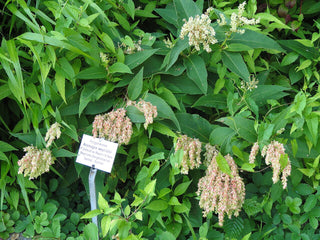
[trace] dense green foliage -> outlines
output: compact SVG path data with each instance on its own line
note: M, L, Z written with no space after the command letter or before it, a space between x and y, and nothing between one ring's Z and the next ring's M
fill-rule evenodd
M319 49L320 37L320 4L312 0L296 1L270 0L267 4L251 0L247 4L243 15L249 19L260 19L260 23L238 26L246 31L242 34L230 31L231 14L238 11L239 1L169 0L152 1L142 0L62 0L42 1L9 0L1 7L0 88L0 238L7 239L13 232L37 239L181 239L319 239L320 198L319 173L320 146L319 131L320 103L318 63L320 59ZM205 164L182 175L179 166L182 156L179 151L175 153L175 146L181 134L201 140L203 147L208 143L216 146L220 153L218 164L221 171L230 175L229 165L223 156L230 154L236 162L246 190L245 199L239 216L225 217L223 226L218 225L218 216L214 212L205 217L199 205L198 182L206 173ZM129 144L119 146L112 172L108 174L99 171L96 178L99 210L90 211L88 199L88 167L74 163L83 133L92 135L92 124L97 114L103 114L124 107L134 127ZM33 180L18 173L18 160L24 156L23 148L29 145L42 149L46 148L45 133L54 122L60 123L62 134L49 149L56 159L49 172ZM273 183L272 178L273 171L258 154L255 163L249 163L250 150L256 141L260 144L260 151L274 140L283 144L287 155L281 158L281 171L290 158L292 168L287 188L283 189L281 182ZM210 50L189 46L188 37L181 38L180 34L186 20L206 12L208 7L214 7L209 14L217 43L209 44ZM157 107L158 115L148 127L144 129L145 117L136 107L126 105L127 101L143 99ZM100 221L99 230L89 219L98 215ZM217 24L222 21L221 14L225 16L227 25Z

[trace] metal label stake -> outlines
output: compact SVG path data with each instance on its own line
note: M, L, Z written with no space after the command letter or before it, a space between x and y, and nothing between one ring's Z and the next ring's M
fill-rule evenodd
M95 179L97 171L97 170L94 165L93 164L90 170L89 177L89 185L90 199L91 211L97 209L96 189L95 186ZM92 218L92 222L98 227L98 223L97 216L96 216Z

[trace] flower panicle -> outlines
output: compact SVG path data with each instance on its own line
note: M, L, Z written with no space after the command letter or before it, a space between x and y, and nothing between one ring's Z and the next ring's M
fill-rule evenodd
M281 170L281 165L280 161L282 156L286 155L285 153L285 149L282 143L281 143L277 141L273 141L268 145L264 146L261 153L262 156L265 157L265 162L267 165L271 165L271 166L273 170L273 178L272 176L273 183L277 183L279 180L281 172L282 170L282 174L281 181L282 179L283 188L287 188L287 178L291 173L291 163L288 157L287 165L282 168Z
M130 119L126 115L126 111L124 108L120 108L103 115L96 115L93 124L93 128L92 133L94 137L100 137L113 142L117 142L120 144L128 144L131 138L132 132L133 134L132 127L132 123Z
M230 167L233 178L227 174L221 171L218 166L216 159L218 152L209 146L206 146L207 152L209 149L209 153L205 153L207 157L212 156L210 163L206 171L206 175L199 180L198 185L198 189L197 194L200 198L199 204L202 209L203 207L203 215L206 216L212 211L218 214L219 224L221 226L223 225L225 213L230 219L233 215L238 216L245 199L245 187L242 179L238 173L238 168L232 157L230 155L226 155L225 158L228 163Z
M42 174L49 171L50 166L54 163L54 158L51 153L51 151L47 149L43 149L41 150L36 147L32 146L28 146L23 149L26 153L18 162L19 169L18 172L20 174L24 174L24 176L29 176L29 180L36 178Z
M209 14L212 9L210 9L212 8L208 9L206 13L201 15L201 16L198 15L194 17L189 17L189 19L188 20L184 19L184 24L182 27L180 34L180 38L183 39L187 36L188 36L190 46L194 46L197 51L200 51L200 46L203 45L203 49L208 53L212 51L210 47L210 44L215 44L219 41L215 38L216 33L212 26L210 25L211 23L211 19L209 18Z
M188 174L189 170L192 169L197 168L200 166L201 162L201 149L202 145L199 139L193 138L191 138L186 135L181 135L178 139L176 145L175 151L181 150L183 151L183 155L181 163L179 167L181 167L181 173L184 174Z
M50 147L55 139L59 139L61 135L61 129L60 131L61 126L60 124L56 122L57 123L52 124L46 134L45 138L46 144L46 148Z

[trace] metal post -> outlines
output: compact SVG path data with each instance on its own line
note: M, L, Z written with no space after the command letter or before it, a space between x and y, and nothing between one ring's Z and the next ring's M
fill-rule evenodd
M96 188L95 190L95 178L97 171L97 170L94 165L93 165L90 170L89 177L89 184L90 200L91 210L93 210L97 209ZM96 216L92 218L92 222L98 227L98 223L97 216Z

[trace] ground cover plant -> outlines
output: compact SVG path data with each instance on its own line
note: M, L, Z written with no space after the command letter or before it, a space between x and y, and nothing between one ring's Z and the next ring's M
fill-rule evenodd
M0 91L0 239L17 238L19 234L34 239L271 239L319 239L320 196L319 85L320 77L318 72L320 27L319 15L320 5L315 1L222 1L162 0L158 1L132 0L68 0L37 1L9 0L1 4ZM83 133L120 143L111 174L99 171L96 177L98 209L90 211L88 196L88 167L74 163ZM99 227L91 222L93 216L98 216Z

